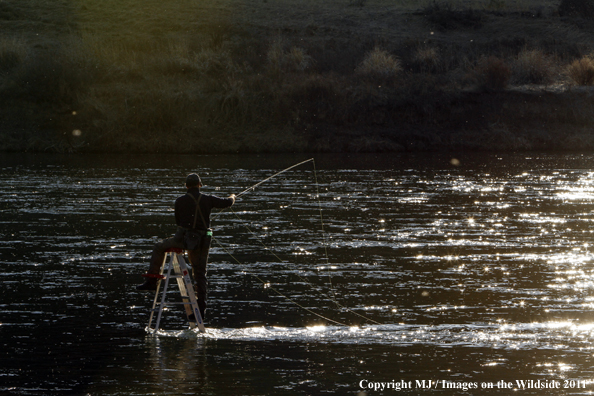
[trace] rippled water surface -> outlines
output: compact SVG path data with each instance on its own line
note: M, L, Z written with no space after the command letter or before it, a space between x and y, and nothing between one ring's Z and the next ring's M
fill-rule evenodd
M3 344L0 354L0 392L22 395L70 394L79 395L364 395L395 394L592 394L594 390L594 293L593 245L594 191L594 156L541 154L460 156L389 155L319 156L246 192L231 210L214 213L215 238L209 262L209 307L206 314L207 334L188 331L182 312L175 308L166 313L159 336L145 333L152 295L134 290L146 268L153 243L174 233L173 202L184 190L185 173L200 172L205 192L225 196L242 191L308 156L20 156L4 154L0 160L0 334Z

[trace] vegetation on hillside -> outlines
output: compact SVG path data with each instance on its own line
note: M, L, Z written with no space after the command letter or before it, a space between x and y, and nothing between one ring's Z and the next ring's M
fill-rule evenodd
M594 149L594 137L591 132L594 103L582 86L594 84L592 49L594 34L593 0L538 1L521 0L447 1L329 0L323 3L310 0L235 0L207 1L174 0L165 3L157 0L26 0L0 3L0 151L114 151L215 153L303 151L369 151L491 149Z

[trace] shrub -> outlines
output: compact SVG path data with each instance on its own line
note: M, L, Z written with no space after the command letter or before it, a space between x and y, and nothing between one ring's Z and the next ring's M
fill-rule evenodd
M312 66L313 60L302 48L292 47L290 51L286 54L285 61L288 69L292 71L304 71Z
M214 77L222 78L222 77L241 71L238 65L234 63L230 53L226 51L206 48L200 51L194 55L192 60L197 71L204 74Z
M567 71L569 76L576 84L581 85L594 85L594 60L589 57L583 57L583 58L576 60L570 64Z
M511 70L504 60L494 56L488 56L490 57L480 59L475 70L475 75L478 87L488 90L501 90L506 88L509 82L511 75Z
M267 59L270 67L274 72L278 73L281 71L304 71L310 68L314 64L313 60L302 48L292 47L289 51L285 51L282 40L276 40L270 47L267 53Z
M213 25L209 27L209 33L208 35L210 39L210 44L211 48L217 49L221 49L224 45L231 35L231 25L225 24L216 24L218 25Z
M347 102L342 85L333 75L327 75L311 74L302 79L297 80L291 85L286 93L290 99L289 104L290 107L289 111L285 110L279 108L279 113L283 113L287 114L291 111L298 112L298 118L309 122L322 120L329 121L339 124L345 122L345 112L344 107Z
M561 16L576 16L590 19L594 18L594 0L561 0L558 11Z
M375 47L372 51L368 53L362 63L357 67L356 72L375 79L384 80L393 80L403 71L400 60L390 54L386 51Z
M173 74L191 72L196 70L196 63L194 59L194 54L189 50L188 46L178 42L170 42L165 51L165 56L160 59L155 59L156 64L162 63L161 68L162 66L164 72Z
M433 47L419 47L413 56L413 62L421 71L428 72L438 72L442 68L441 66L442 64L440 54L438 49Z
M233 76L228 76L222 87L223 88L222 92L217 95L218 102L215 114L218 117L219 121L225 124L237 125L241 126L250 120L250 111L251 107L249 102L243 85L243 81L238 79Z
M513 71L514 77L514 81L518 83L529 84L547 84L552 82L555 74L555 67L553 59L539 50L533 50L523 49L518 55L514 63Z

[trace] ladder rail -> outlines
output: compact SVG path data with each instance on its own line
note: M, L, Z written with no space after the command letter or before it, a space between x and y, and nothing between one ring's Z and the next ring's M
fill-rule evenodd
M182 274L175 276L180 293L183 302L188 304L184 304L184 308L187 316L189 319L191 316L194 308L190 306L191 303L188 294L188 290L186 287L184 280L185 272L187 272L187 267L180 263L184 259L178 256L181 256L175 253L172 261L175 274ZM195 321L189 321L191 329L196 326Z
M188 296L191 307L193 311L195 326L197 326L202 333L206 331L200 311L198 305L193 285L189 275L189 268L182 255L178 255L178 260L185 285L186 292ZM187 316L190 320L191 315ZM178 279L178 282L182 281Z
M158 295L160 287L162 282L161 282L163 275L163 274L165 267L165 263L167 258L167 254L166 254L161 265L160 274L159 272L160 277L158 281L157 282L157 287L153 301L151 312L149 318L148 329L152 331L151 327L154 314L158 299ZM158 324L155 330L155 332L158 328Z
M162 316L163 308L165 307L166 303L166 298L170 277L172 267L170 264L167 271L167 276L166 276L164 285L160 304L156 322L155 327L155 332L158 331L160 324ZM158 291L159 287L157 287L156 295L158 295ZM159 280L158 284L162 283Z

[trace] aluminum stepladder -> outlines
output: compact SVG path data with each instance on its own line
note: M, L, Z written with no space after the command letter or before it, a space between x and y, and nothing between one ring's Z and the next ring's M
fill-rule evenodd
M182 249L173 248L167 250L163 264L167 263L167 270L164 276L165 265L161 265L161 269L153 303L149 318L149 323L147 329L148 333L156 333L159 328L164 308L169 305L183 305L189 322L190 328L198 327L200 332L205 332L205 327L198 306L191 279L190 278L188 265L184 258ZM172 278L176 279L182 302L167 302L166 300L169 282ZM157 314L155 326L156 327L152 328L152 323L155 311ZM159 302L159 291L164 279L164 285Z

